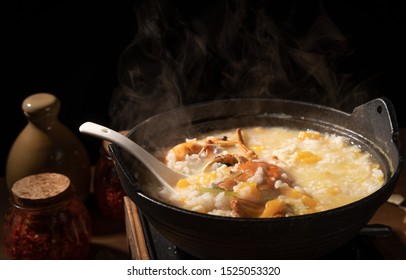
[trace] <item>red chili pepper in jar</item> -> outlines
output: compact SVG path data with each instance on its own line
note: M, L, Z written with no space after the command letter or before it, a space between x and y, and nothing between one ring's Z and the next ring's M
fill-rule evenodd
M11 191L11 207L6 217L5 229L5 245L8 255L12 259L62 260L67 259L87 259L90 250L91 238L91 224L90 217L85 206L75 193L69 178L59 173L41 173L22 178L13 184Z

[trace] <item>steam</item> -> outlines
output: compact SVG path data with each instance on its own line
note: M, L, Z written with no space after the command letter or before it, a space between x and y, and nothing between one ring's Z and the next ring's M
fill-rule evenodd
M342 73L337 68L341 59L349 55L351 50L346 39L329 18L322 6L318 5L319 14L309 26L295 26L296 10L292 10L286 20L275 19L272 15L272 1L247 1L243 0L229 1L154 1L142 1L135 7L137 23L137 32L133 41L122 54L118 66L119 86L113 94L110 108L111 126L117 129L127 129L154 114L184 105L216 99L260 97L291 99L311 102L347 110L366 101L368 94L352 81L350 75Z

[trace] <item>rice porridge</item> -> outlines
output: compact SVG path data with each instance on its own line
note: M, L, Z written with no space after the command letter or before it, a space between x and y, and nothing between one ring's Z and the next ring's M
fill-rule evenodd
M187 175L185 179L181 179L174 188L175 192L163 189L158 192L159 198L171 204L197 212L222 216L260 218L300 215L332 209L358 200L378 190L385 182L385 176L379 165L373 159L370 154L365 152L359 147L350 143L346 137L310 130L297 130L280 127L250 127L248 128L214 132L209 135L201 135L195 139L185 139L185 142L171 148L166 154L165 162L170 168Z

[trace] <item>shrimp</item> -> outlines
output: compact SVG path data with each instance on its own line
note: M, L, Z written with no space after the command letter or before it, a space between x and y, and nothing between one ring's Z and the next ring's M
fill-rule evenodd
M236 145L237 142L232 140L228 140L227 137L217 138L209 137L202 140L193 140L184 142L175 146L168 151L168 155L174 153L176 161L180 161L185 160L186 155L199 154L205 152L209 155L214 153L216 146L226 147Z
M220 138L216 137L207 137L206 139L198 140L192 140L181 143L175 146L167 152L170 154L174 154L176 161L181 161L185 159L186 155L197 154L201 154L203 151L210 155L214 152L217 146L224 147L228 147L238 145L242 151L250 160L258 158L254 151L251 150L246 146L242 136L242 129L237 127L236 132L236 140L229 139L225 136ZM207 168L211 164L221 161L220 158L216 158L204 168ZM229 156L224 160L230 160Z

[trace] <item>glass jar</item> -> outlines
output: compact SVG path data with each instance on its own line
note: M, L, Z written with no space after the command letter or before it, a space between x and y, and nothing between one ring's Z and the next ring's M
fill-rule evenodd
M110 156L109 147L110 142L106 140L103 140L100 150L100 156L98 161L96 164L94 172L94 181L93 181L95 197L102 213L106 216L114 219L120 222L124 222L125 218L124 207L124 199L125 193L115 168L114 162ZM127 130L119 131L119 133L125 135L129 132Z
M10 259L62 260L67 259L86 259L90 250L91 238L91 223L89 214L85 206L75 193L70 180L67 176L57 173L40 173L25 177L15 182L11 189L11 206L5 220L5 246Z

